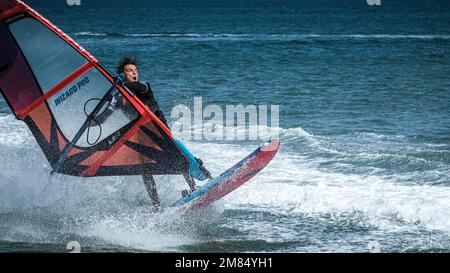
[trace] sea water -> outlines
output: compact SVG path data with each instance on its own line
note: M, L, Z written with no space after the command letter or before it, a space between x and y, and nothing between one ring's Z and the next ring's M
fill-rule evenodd
M131 55L138 58L141 79L151 83L155 96L171 125L178 121L169 114L176 105L192 106L195 97L201 97L204 105L278 105L280 150L272 162L252 180L195 218L182 217L170 211L159 215L152 213L152 206L140 177L80 178L49 174L51 168L25 124L16 120L2 99L0 106L0 251L32 251L67 252L69 242L78 241L82 251L211 252L370 252L374 246L381 252L450 252L450 44L450 1L381 1L381 5L368 5L367 1L272 1L268 0L196 1L80 1L80 5L69 6L64 0L27 2L77 41L112 71L122 56ZM264 140L214 141L186 139L186 145L202 160L213 175L218 175L255 149ZM157 184L163 204L170 205L187 186L180 176L156 176Z

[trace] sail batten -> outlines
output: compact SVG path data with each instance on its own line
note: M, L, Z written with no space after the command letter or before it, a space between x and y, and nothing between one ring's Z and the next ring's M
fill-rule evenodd
M90 69L94 67L91 63L86 63L86 64L79 68L62 81L55 86L46 93L40 98L21 111L18 111L18 116L22 119L26 116L33 110L41 104L52 97L59 91L66 86L72 81Z

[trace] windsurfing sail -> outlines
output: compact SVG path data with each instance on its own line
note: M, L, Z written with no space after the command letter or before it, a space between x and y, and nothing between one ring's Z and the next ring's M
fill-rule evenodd
M96 176L154 174L184 174L189 172L189 160L176 145L169 129L139 100L115 82L110 72L94 57L62 31L26 4L16 0L0 0L0 91L16 117L27 124L53 169L59 173L77 176ZM91 113L102 114L113 101L121 106L101 122Z

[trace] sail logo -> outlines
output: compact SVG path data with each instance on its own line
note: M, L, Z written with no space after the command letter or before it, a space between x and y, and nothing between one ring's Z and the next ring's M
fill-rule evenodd
M73 5L80 6L81 4L81 0L66 0L68 5L71 6L75 6Z
M382 5L381 4L381 0L367 0L367 4L371 6L377 5L378 6Z
M54 100L55 106L57 106L59 105L70 97L76 93L89 83L89 78L87 77L85 77L72 86L67 90L61 94Z

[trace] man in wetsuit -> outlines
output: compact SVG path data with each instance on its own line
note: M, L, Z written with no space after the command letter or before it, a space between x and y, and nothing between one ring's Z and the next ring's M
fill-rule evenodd
M132 92L169 128L167 122L154 97L153 92L148 82L139 82L139 74L136 60L125 56L119 63L116 69L117 74L124 73L125 77L124 82L125 82L124 86ZM156 188L155 180L151 174L143 174L143 178L145 186L154 206L157 211L160 209L160 202ZM193 178L188 174L183 174L192 191L198 187ZM197 159L202 170L208 178L212 178L210 174L203 166L201 160Z

